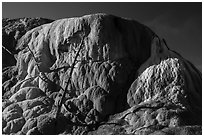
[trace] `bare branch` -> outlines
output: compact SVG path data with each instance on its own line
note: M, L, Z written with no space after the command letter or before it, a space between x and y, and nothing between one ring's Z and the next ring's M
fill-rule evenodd
M64 66L54 69L50 70L50 72L57 72L61 70L62 69L66 69L67 71L67 69L72 67L68 65L67 65L68 66Z
M2 45L2 48L7 51L10 55L14 56L14 54L5 47Z
M58 103L56 114L56 118L57 118L60 112L63 102L63 101L65 97L65 93L67 92L69 84L71 83L71 78L73 71L75 67L74 67L77 61L77 56L78 58L81 49L82 49L84 38L86 36L82 36L81 42L80 43L79 48L75 56L74 61L71 66L71 71L70 69L69 77L66 83L67 83L65 89L61 95L59 92L58 97L62 96L61 97L61 98Z
M51 82L51 83L56 84L52 81L45 75L46 74L40 71L40 67L39 65L38 62L32 50L30 49L29 45L27 45L28 51L29 50L35 62L36 62L36 66L37 66L39 73L41 73L38 75L40 79L41 78L44 82ZM40 74L42 74L40 75Z

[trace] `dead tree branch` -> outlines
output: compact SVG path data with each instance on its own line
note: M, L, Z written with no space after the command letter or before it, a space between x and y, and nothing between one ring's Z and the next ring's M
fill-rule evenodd
M58 94L58 97L61 97L59 101L60 102L55 103L59 106L57 106L56 117L57 118L60 112L63 102L63 101L65 97L66 92L67 92L69 84L71 83L71 78L73 71L75 67L75 65L77 61L77 57L78 57L83 45L84 37L86 36L83 35L81 39L81 41L79 45L79 48L76 54L73 62L71 66L71 71L70 69L69 77L66 83L66 86L61 95L61 93Z
M33 58L36 63L37 68L38 68L40 74L41 73L41 75L39 74L38 77L43 80L43 81L47 83L50 82L54 85L55 85L57 84L55 83L48 78L45 73L44 73L40 71L40 68L37 60L33 52L30 48L28 44L27 46ZM60 89L64 90L60 85L56 85L59 86L60 88Z
M46 79L48 79L44 73L40 71L40 67L36 58L33 52L30 48L28 44L27 47L31 54L33 58L36 63L36 65L38 69L39 72L42 73L43 77L42 76L41 77L39 73L39 77L44 81L46 81Z

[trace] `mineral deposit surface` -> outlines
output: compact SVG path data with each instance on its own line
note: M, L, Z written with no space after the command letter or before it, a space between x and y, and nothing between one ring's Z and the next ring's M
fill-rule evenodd
M81 17L62 19L54 21L40 18L3 19L3 43L2 106L2 130L3 134L11 134L30 135L43 134L41 135L56 134L109 134L147 135L190 134L202 134L202 80L201 73L196 69L194 65L172 50L167 46L165 40L159 37L148 27L136 21L105 14L93 14Z

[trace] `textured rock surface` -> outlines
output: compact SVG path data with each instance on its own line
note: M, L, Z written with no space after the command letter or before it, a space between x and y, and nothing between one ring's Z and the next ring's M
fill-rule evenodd
M16 67L5 69L3 76L3 96L2 129L4 134L112 134L201 134L202 109L202 98L201 73L189 62L183 58L177 53L168 49L164 42L159 38L147 27L135 21L104 14L95 14L76 18L62 19L35 28L29 31L19 39L16 48L18 52ZM60 103L60 99L67 82L76 53L82 40L82 47L77 58L77 63L71 76L71 83L68 87L68 92L65 93L65 97L62 101L62 106L59 117L55 117L55 107ZM38 63L36 63L31 52L29 51L28 46L32 51ZM82 39L82 34L86 37ZM37 67L38 64L40 72Z
M38 27L30 31L23 36L18 43L18 48L19 52L17 65L18 71L18 80L20 81L41 75L37 70L37 68L31 54L26 46L28 45L33 51L39 63L40 70L47 73L47 77L62 87L65 87L66 82L70 69L66 68L71 65L80 40L78 33L83 32L86 34L83 47L78 58L80 60L75 67L72 77L72 81L70 86L71 92L68 96L68 98L77 97L85 92L86 89L96 86L102 89L97 91L103 91L99 97L93 97L90 99L94 105L93 108L103 115L113 114L115 112L119 112L123 110L127 107L126 99L124 89L126 92L134 77L134 69L138 67L143 61L147 59L150 53L150 45L153 32L146 27L134 21L128 21L114 16L102 14L97 14L95 15L85 16L81 18L75 18L59 20L49 24ZM48 83L38 78L38 84L34 85L38 87L49 95L55 92L59 92L60 88L53 84L52 82ZM19 90L21 84L14 86L11 90L12 94ZM104 100L109 100L108 102L112 102L112 108L105 107L108 103ZM54 72L49 71L58 69L59 68L63 68L59 71ZM135 30L126 27L126 25L132 26ZM128 36L122 32L129 32ZM138 51L144 51L143 55ZM119 97L123 102L119 101ZM127 41L133 41L131 42L125 42Z
M16 53L17 52L15 48L17 41L28 31L34 28L44 24L52 22L53 20L41 18L21 18L15 19L3 18L2 21L2 34L3 32L2 38L2 42L3 46L7 49L12 53Z
M150 58L140 67L139 72L142 72L136 80L132 84L127 95L129 105L132 106L137 105L143 102L164 100L166 102L189 114L188 116L192 115L192 119L187 121L191 123L195 121L195 123L200 121L202 117L202 109L201 111L202 105L202 83L201 73L189 62L181 57L180 55L173 51L167 49L167 48L163 42L159 43L157 38L152 46L152 53ZM181 116L185 119L188 117ZM156 52L160 50L159 54ZM192 82L196 80L198 82Z
M16 49L17 41L28 31L38 26L48 23L52 22L53 20L41 18L21 18L15 19L3 18L2 21L2 69L3 67L2 75L3 73L2 80L3 85L2 88L3 94L11 89L11 87L15 85L17 82L17 78L16 80L17 74L17 70L14 66L17 62L16 57L17 59L17 53L20 51Z
M138 70L138 75L137 79L133 82L128 92L127 97L127 101L130 107L130 109L115 116L110 121L117 119L119 120L123 119L128 122L128 126L123 124L122 127L126 126L126 134L201 134L200 126L196 126L202 124L202 96L201 73L189 62L184 59L177 53L173 51L169 50L163 42L159 42L159 38L154 38L152 45L151 56ZM195 83L192 80L199 81ZM108 127L103 130L105 131L109 128Z

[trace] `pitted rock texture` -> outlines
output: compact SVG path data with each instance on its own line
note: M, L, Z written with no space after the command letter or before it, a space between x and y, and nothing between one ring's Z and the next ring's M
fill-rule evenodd
M22 131L22 134L26 134L31 129L36 126L36 120L41 117L41 115L45 114L51 111L52 107L52 104L55 102L51 99L46 97L40 89L34 88L28 87L30 88L25 88L20 90L11 97L10 99L3 102L5 105L2 110L3 110L2 115L2 119L3 123L2 128L4 134L8 134L17 133L18 131ZM41 93L37 95L35 93Z
M104 14L94 14L81 17L57 20L49 24L45 24L37 27L29 31L18 40L15 46L18 53L16 66L12 68L6 68L3 77L4 84L3 85L4 92L3 97L2 129L4 134L26 134L30 135L41 134L201 134L202 109L201 86L202 79L201 74L192 64L183 58L177 53L169 49L163 40L161 39L147 27L135 21ZM68 86L68 90L65 94L60 111L60 115L56 117L55 107L60 103L61 96L69 78L71 76L71 82ZM79 48L80 43L82 43L82 48L79 53L73 73L69 76L74 59Z

